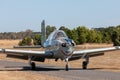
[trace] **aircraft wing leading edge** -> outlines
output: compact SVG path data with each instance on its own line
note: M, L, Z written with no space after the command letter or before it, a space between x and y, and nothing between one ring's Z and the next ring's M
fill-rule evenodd
M35 51L27 50L23 50L9 49L0 49L0 52L2 52L6 54L19 54L27 56L35 56L44 58L52 56L52 54L48 54L44 52L46 51Z
M74 51L73 56L74 57L75 57L79 56L83 58L88 55L88 56L92 57L93 56L97 56L105 54L103 53L105 52L117 50L120 50L120 46L114 46L116 47L103 48L94 49L82 50Z

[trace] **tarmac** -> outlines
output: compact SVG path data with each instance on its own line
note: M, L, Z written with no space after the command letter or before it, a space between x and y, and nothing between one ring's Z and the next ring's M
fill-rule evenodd
M37 64L37 67L35 71L33 71L31 70L29 65L27 63L21 62L17 62L2 60L0 60L0 71L28 71L32 72L36 74L45 74L51 76L55 76L59 78L62 78L64 80L120 80L120 72L113 72L107 71L103 71L96 69L94 69L90 68L92 69L83 70L80 68L70 68L70 70L69 71L65 71L65 68L63 67L54 66L50 65L47 65L43 63L44 64Z

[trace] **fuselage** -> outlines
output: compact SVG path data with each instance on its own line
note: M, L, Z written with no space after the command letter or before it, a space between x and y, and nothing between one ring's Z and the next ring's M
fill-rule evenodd
M64 31L60 30L55 30L57 31L52 32L44 44L44 47L47 49L45 51L48 53L50 53L54 55L51 57L55 58L58 58L63 59L68 58L72 56L74 50L75 44L73 40L68 38Z

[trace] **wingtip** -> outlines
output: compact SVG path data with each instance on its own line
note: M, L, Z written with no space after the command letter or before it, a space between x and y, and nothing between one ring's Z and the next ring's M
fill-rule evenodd
M120 49L120 46L115 46L116 49Z

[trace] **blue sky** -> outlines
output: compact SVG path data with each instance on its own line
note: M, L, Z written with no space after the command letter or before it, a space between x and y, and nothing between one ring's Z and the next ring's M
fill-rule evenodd
M27 29L31 29L34 31L40 31L40 27L41 21L44 19L46 21L46 25L49 25L58 27L63 26L70 27L71 29L76 27L79 26L85 26L89 28L97 27L101 27L112 26L120 25L120 9L119 3L120 5L120 0L0 0L0 32L10 32L14 31L18 32L19 31L23 31Z

